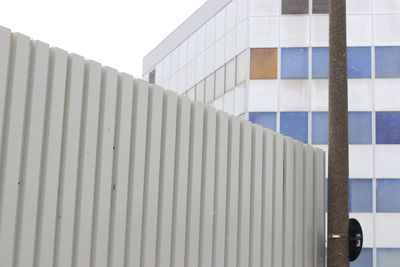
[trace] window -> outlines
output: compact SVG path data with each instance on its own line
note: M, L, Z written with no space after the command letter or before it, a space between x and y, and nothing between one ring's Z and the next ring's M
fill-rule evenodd
M246 52L243 52L237 56L236 59L236 83L237 85L246 80Z
M195 87L190 88L186 93L187 98L188 97L193 101L194 101L196 96L195 97L196 90L195 92Z
M349 212L372 212L372 179L349 179ZM328 178L325 181L325 211L327 211L328 203ZM361 265L353 265L356 266L363 266ZM363 262L365 261L360 261ZM368 266L370 265L365 265Z
M392 46L388 47L375 47L375 58L376 78L391 78L400 77L400 46Z
M249 121L260 125L265 128L268 128L274 131L276 131L276 112L250 112L249 115Z
M372 267L373 265L373 253L372 248L362 248L361 254L359 256L356 260L350 263L350 267Z
M400 212L400 179L377 179L376 196L376 208L377 212Z
M348 120L349 128L349 144L372 144L372 131L371 112L349 112ZM312 112L312 144L328 144L329 129L328 128L329 121L329 117L327 112Z
M313 0L313 7L312 9L314 14L321 14L328 13L329 11L329 0Z
M371 48L369 47L348 47L347 50L347 62L348 78L371 78Z
M308 14L309 12L309 1L307 0L282 0L282 14Z
M308 79L308 48L281 48L281 79Z
M400 144L400 112L376 112L376 144Z
M350 212L372 212L372 179L350 179L349 186L349 208Z
M202 103L204 103L205 93L205 84L204 80L200 82L196 85L196 101L198 101Z
M312 115L312 143L315 144L328 144L328 113L326 112L313 112Z
M400 249L398 248L378 248L377 251L377 267L397 267L399 266L400 258Z
M223 95L224 94L225 86L225 66L223 66L215 72L215 98L217 98Z
M225 92L226 92L235 87L235 80L236 64L236 60L234 59L230 61L226 64L225 72L226 70L225 79Z
M251 79L277 79L277 48L251 48L251 53L250 78Z
M324 47L318 47L312 49L312 78L315 79L327 79L329 76L329 49Z
M205 83L205 103L207 104L213 101L214 99L214 95L215 81L215 77L213 72L212 74L207 77Z
M156 70L154 69L149 73L149 77L148 79L150 80L148 80L150 84L154 84L155 82L156 74Z
M308 113L306 112L281 112L280 115L280 132L285 135L289 136L304 143L308 143Z
M371 144L372 142L372 131L371 112L349 112L348 122L349 124L349 143L352 144Z

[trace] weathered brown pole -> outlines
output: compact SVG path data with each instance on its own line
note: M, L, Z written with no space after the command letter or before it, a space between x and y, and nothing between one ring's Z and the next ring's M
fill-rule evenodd
M347 83L346 20L346 0L330 0L329 23L329 95L329 139L328 172L328 255L327 259L328 267L349 267L349 253L348 230L349 226L348 190L349 165L348 160L348 102Z

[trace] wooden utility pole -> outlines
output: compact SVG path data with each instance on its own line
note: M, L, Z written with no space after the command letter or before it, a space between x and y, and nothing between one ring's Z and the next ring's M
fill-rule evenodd
M346 30L346 0L330 0L329 17L329 69L329 138L328 173L328 255L327 259L328 267L349 267L349 247L348 232L349 227L348 186L349 168L348 157L348 104L347 81L347 71Z

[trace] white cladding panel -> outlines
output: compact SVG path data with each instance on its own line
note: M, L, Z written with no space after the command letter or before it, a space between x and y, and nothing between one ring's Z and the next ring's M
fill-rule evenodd
M307 266L322 267L324 256L324 153L320 150L268 130L171 92L77 56L0 28L0 113L2 129L0 139L0 266L246 266Z

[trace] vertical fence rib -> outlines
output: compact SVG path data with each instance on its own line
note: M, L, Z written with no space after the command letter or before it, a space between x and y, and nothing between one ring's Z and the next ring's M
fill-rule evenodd
M187 228L186 222L187 210L187 195L188 185L189 163L190 130L191 106L190 99L183 97L178 102L177 134L176 137L176 150L175 173L174 189L173 210L173 225L171 247L171 266L184 266L185 260L185 244Z
M128 211L126 227L126 239L125 266L139 267L140 263L142 250L141 246L142 232L143 202L144 190L145 161L146 155L147 125L148 117L147 111L148 109L148 101L149 95L148 84L140 80L136 80L134 83L134 105L132 143L131 148L133 152L131 159L131 166L128 193Z
M43 43L37 42L34 46L32 58L31 83L29 90L30 100L29 109L27 106L27 123L25 133L26 138L25 163L22 172L22 188L20 192L20 200L19 211L20 215L17 219L18 226L19 231L14 253L14 266L32 266L34 259L34 249L36 222L37 218L38 196L40 177L40 172L44 123L47 80L49 57L49 46Z
M157 239L157 266L170 266L171 259L172 229L173 206L174 184L175 160L176 147L175 142L180 140L176 140L176 128L177 118L178 98L176 94L170 91L166 91L164 94L164 118L162 127L164 130L162 138L161 170L160 179L159 209L158 214Z
M96 160L98 156L98 146L99 118L101 99L101 80L102 70L100 64L93 62L87 62L85 68L86 68L85 83L85 106L82 127L85 127L82 131L81 156L78 173L78 182L76 196L75 218L74 227L74 238L72 260L72 266L90 266L92 231L92 223L96 167Z
M214 215L215 215L214 221L213 233L213 247L212 266L225 266L225 250L226 230L227 200L227 170L228 158L228 126L229 119L226 113L218 112L217 115L216 158L215 177Z

